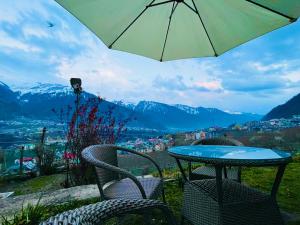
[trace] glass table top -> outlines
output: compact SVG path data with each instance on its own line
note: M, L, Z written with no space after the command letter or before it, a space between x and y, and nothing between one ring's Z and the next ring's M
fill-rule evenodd
M224 160L250 160L248 161L271 160L276 161L288 160L292 157L290 153L278 150L262 148L253 147L235 146L230 146L208 145L192 145L190 146L183 146L173 147L168 150L171 155L175 155L184 156L191 158L199 159Z

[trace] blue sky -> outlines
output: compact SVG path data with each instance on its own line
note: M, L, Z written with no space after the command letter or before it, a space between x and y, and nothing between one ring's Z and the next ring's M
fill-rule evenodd
M233 112L250 112L264 114L276 105L281 104L300 92L300 22L287 26L232 50L217 58L205 58L182 60L161 63L156 61L139 56L108 49L97 37L54 1L44 0L10 0L0 2L0 80L13 87L32 86L39 82L69 84L69 77L82 77L84 89L104 97L109 100L121 100L129 102L137 102L141 100L150 100L173 104L185 104L193 106L215 107ZM54 23L53 27L48 26L49 22Z

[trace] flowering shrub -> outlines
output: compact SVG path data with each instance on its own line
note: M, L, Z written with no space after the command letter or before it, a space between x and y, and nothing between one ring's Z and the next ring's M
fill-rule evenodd
M122 133L126 131L125 126L130 119L117 120L114 115L114 107L109 106L105 109L102 98L89 98L79 105L77 109L72 110L72 107L68 106L65 115L66 118L70 118L66 131L66 135L67 141L66 150L63 156L67 164L67 166L70 170L70 180L72 185L88 184L95 181L95 178L91 166L82 159L81 152L87 146L98 144L115 144L120 137ZM64 112L62 109L59 113L60 119L64 118ZM56 110L52 110L56 113ZM69 184L65 185L69 187Z
M63 159L66 160L72 160L76 158L76 155L74 153L66 152L63 154Z

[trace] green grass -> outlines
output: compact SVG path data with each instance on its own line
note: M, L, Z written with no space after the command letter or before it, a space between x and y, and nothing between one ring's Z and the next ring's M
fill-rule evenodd
M16 186L14 190L15 191L15 195L20 195L34 193L42 191L51 191L55 190L60 189L62 188L61 183L64 181L65 177L63 174L53 174L55 175L37 177L29 180L24 181Z
M51 191L59 189L63 188L62 187L61 183L63 182L65 178L65 174L55 174L53 175L36 177L34 178L23 180L25 179L0 179L0 192L4 192L13 191L15 192L14 195L21 195L33 193L43 191Z

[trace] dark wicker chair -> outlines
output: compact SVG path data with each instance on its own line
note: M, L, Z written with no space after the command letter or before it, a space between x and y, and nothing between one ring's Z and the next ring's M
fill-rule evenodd
M99 225L103 224L108 220L115 217L119 218L127 214L139 214L143 215L148 214L150 217L151 210L158 209L162 211L167 220L167 224L171 225L175 225L177 224L173 214L166 205L159 201L155 200L135 199L115 199L101 202L85 206L72 210L64 212L55 216L51 217L46 221L40 223L40 225Z
M189 179L192 180L210 179L215 178L215 167L210 166L208 165L199 167L192 171L191 165L190 161L188 166L189 170ZM218 145L239 146L243 146L243 144L237 140L223 137L221 138L214 138L208 139L198 140L192 143L192 145ZM224 167L222 175L224 179L225 177L236 181L241 182L241 168L239 167L230 167L226 168Z
M122 198L131 199L156 199L162 195L164 203L165 199L163 184L163 179L161 170L155 161L149 156L133 150L122 147L111 145L95 145L86 148L82 151L82 155L84 159L90 163L95 166L95 171L97 175L97 182L100 192L101 200L105 200ZM128 152L145 158L151 161L157 169L160 177L140 178L133 175L127 171L123 169L118 167L117 150Z
M189 181L185 183L184 192L184 196L182 212L182 225L186 219L194 225L283 225L284 223L280 213L280 211L275 199L269 195L229 179L223 179L222 184L224 194L222 200L222 204L218 201L217 184L215 179L205 179L203 180L199 180Z

